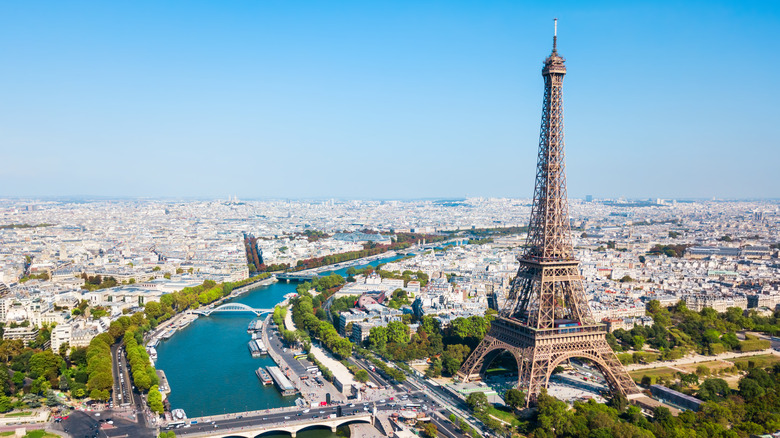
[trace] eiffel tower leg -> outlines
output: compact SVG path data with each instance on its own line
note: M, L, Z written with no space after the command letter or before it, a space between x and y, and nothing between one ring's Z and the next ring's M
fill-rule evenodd
M484 363L486 355L495 348L497 340L488 333L463 364L457 373L457 376L464 382L468 382L479 377L479 373Z
M618 391L625 396L642 393L618 359L616 355L604 338L594 341L594 346L598 356L613 378L613 383L614 389ZM609 377L605 375L605 378Z
M551 345L541 345L530 349L532 356L530 362L530 366L527 375L528 395L526 405L529 406L536 401L542 387L546 387L548 371L551 363Z

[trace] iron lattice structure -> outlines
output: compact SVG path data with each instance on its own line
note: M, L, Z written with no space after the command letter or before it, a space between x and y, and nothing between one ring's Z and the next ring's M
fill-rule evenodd
M489 332L464 363L458 373L463 381L477 379L497 356L506 351L513 355L518 365L518 387L526 392L528 406L535 401L542 388L547 386L552 371L565 360L574 357L589 359L600 369L612 391L627 396L641 393L606 341L606 327L595 322L588 306L581 280L578 262L574 257L569 220L566 188L562 84L566 73L565 60L557 53L557 21L552 53L546 58L542 71L545 87L534 197L525 252L519 259L520 267L505 303L493 323Z

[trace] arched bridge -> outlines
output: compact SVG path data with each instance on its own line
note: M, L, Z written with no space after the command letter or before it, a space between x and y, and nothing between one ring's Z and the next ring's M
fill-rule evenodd
M294 438L299 431L318 428L329 428L335 433L337 427L347 424L356 423L364 423L373 424L373 415L367 412L366 413L333 418L310 419L299 421L286 421L282 423L260 424L235 428L222 428L200 431L196 429L176 429L177 436L191 437L230 438L262 438L263 434L274 432L274 433L283 432L289 433Z
M217 312L250 312L254 313L258 316L262 314L267 313L273 312L273 309L256 309L241 303L227 303L212 309L196 310L192 313L208 316L212 313Z

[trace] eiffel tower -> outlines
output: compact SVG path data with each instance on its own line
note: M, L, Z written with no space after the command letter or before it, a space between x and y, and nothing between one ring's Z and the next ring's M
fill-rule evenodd
M519 258L520 266L505 303L494 321L489 332L460 368L458 375L464 382L477 379L497 356L504 352L512 353L518 367L518 388L527 392L527 405L534 403L542 388L547 386L552 371L565 360L576 357L590 360L603 374L612 392L628 396L641 393L606 341L606 327L594 320L586 299L579 270L579 262L574 257L569 220L565 171L562 84L566 73L565 60L557 53L557 22L556 18L552 53L546 58L542 71L545 87L534 196L525 253ZM490 297L491 306L497 307L495 297Z

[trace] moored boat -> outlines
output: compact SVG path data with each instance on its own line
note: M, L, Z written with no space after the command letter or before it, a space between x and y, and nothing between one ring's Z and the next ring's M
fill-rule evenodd
M265 385L269 385L273 383L273 381L270 375L265 370L261 365L255 372L260 381Z

